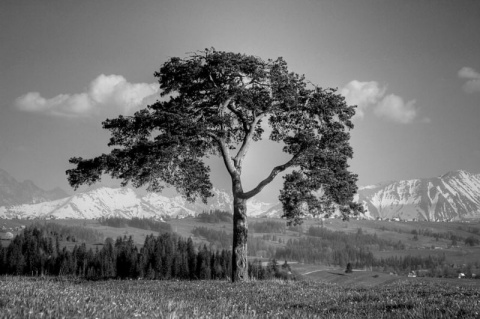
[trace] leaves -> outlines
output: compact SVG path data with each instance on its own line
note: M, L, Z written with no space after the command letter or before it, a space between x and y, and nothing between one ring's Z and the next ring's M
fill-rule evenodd
M233 189L235 197L247 199L257 194L281 172L289 168L297 169L295 174L286 178L284 188L280 196L287 218L297 220L305 215L302 207L307 207L308 214L317 214L323 209L329 209L331 201L341 206L340 210L346 215L355 207L351 202L356 191L356 175L349 173L347 161L354 155L349 143L349 130L353 128L351 119L354 114L354 107L346 105L344 98L331 88L325 89L311 85L304 77L288 70L287 63L281 58L266 61L256 56L219 51L212 48L193 53L185 58L174 57L165 62L156 73L164 99L130 116L123 116L103 122L103 127L111 132L109 146L114 147L111 152L92 159L74 157L69 161L77 167L67 171L68 179L73 187L98 182L103 174L108 174L123 181L122 186L131 183L136 187L147 185L150 191L160 191L166 186L173 186L190 201L200 198L205 202L211 194L210 168L203 161L210 156L222 156L228 172L236 185L241 185L242 164L251 143L262 139L264 131L261 125L266 122L271 128L270 140L284 144L283 151L292 156L289 161L272 169L252 190L244 192L241 186ZM323 199L316 198L312 193L323 189Z

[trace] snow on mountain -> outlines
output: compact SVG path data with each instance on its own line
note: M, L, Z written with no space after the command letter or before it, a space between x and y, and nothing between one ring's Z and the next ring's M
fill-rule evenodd
M364 204L370 216L384 218L392 218L396 217L408 220L416 219L433 221L456 220L467 218L480 218L480 174L475 175L465 171L457 170L443 175L439 177L389 182L359 188L358 201Z
M130 218L135 217L156 218L160 219L165 217L176 218L182 218L188 216L194 216L202 212L217 209L227 211L232 211L233 203L232 197L224 191L214 189L214 197L209 199L206 205L200 201L191 203L181 196L167 197L157 193L151 193L141 196L131 188L113 188L104 187L53 201L34 204L13 205L0 207L0 217L7 218L56 218L63 219L67 218L84 219L89 219L103 217L121 217ZM260 216L274 205L253 200L247 201L247 209L249 216Z
M213 189L215 197L209 198L207 205L200 201L193 203L178 195L169 197L156 193L149 193L142 195L131 188L114 188L102 187L68 197L49 201L6 204L0 205L0 218L65 218L86 219L115 216L128 218L137 217L156 218L161 219L166 217L175 218L182 218L188 216L194 216L202 212L218 209L231 212L233 207L233 197L223 190ZM421 220L456 220L466 218L480 218L480 174L476 175L463 171L455 171L436 178L386 182L360 188L356 198L367 209L366 218L392 218L397 217L408 220L416 219ZM282 205L278 203L267 203L258 201L253 198L247 201L247 208L248 216L257 217L280 217L282 213Z
M99 189L85 193L78 194L58 200L33 204L13 205L0 210L0 216L2 215L6 218L69 218L90 219L104 216L107 217L113 216L130 218L133 217L156 217L155 208L142 201L132 189L123 189L99 188Z

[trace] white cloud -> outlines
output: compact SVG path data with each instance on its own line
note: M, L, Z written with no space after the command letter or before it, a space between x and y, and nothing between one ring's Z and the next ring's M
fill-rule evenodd
M416 118L417 114L416 106L415 105L416 101L414 100L405 103L403 99L398 96L393 94L389 94L382 99L376 106L373 113L379 117L383 117L389 120L400 123L405 124L411 123Z
M363 118L365 114L365 110L370 106L375 104L381 99L387 89L383 88L378 83L374 81L366 82L362 82L355 80L353 80L340 90L340 93L345 97L348 104L353 105L357 105L356 116Z
M154 83L150 84L146 83L129 83L123 76L117 75L104 75L102 74L92 81L89 86L87 91L79 94L61 94L49 99L42 97L39 92L31 92L19 97L15 101L15 106L20 110L28 112L37 112L50 114L76 117L79 116L87 116L104 111L114 111L117 113L129 113L154 101L159 89L159 85Z
M466 67L462 67L458 72L458 77L468 80L462 86L464 91L468 93L471 93L480 92L480 73L473 69L474 68Z
M356 113L355 117L363 118L367 109L372 107L375 115L398 123L407 124L412 123L417 116L417 109L415 105L416 101L412 100L406 103L404 101L401 97L393 94L385 95L386 91L386 87L380 85L377 81L363 82L353 80L340 90L340 93L345 96L347 103L351 105L357 105Z

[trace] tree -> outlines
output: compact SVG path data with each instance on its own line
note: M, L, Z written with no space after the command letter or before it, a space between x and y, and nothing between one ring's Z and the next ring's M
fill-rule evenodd
M351 263L347 263L345 271L345 273L352 273L353 271Z
M173 186L191 202L199 198L204 202L213 195L209 169L204 160L210 156L221 156L232 181L233 207L233 236L232 281L247 279L247 239L248 231L246 201L256 195L280 173L288 169L279 198L283 205L284 217L296 225L307 215L331 214L337 208L345 218L352 212L362 211L361 206L352 202L356 187L357 176L349 172L347 161L353 156L348 130L354 128L351 119L355 112L334 89L314 86L302 76L289 71L283 58L265 61L256 56L217 51L213 48L191 54L185 58L172 57L154 75L159 79L162 99L131 116L121 116L103 121L103 127L111 132L109 146L114 148L111 152L91 159L72 157L69 162L77 166L67 171L69 182L75 189L84 184L90 185L100 180L103 173L122 180L123 187L129 183L136 187L146 185L149 191L160 191L166 186ZM283 150L290 158L284 164L273 167L254 188L244 191L242 184L242 164L252 142L261 141L266 125L272 130L268 137L272 142L283 143Z
M477 238L473 236L471 236L467 237L464 241L466 246L467 245L472 246L478 245L480 244L480 240Z

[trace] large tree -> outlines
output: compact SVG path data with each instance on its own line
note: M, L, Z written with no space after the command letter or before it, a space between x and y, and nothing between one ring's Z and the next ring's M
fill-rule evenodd
M121 116L103 121L103 127L111 132L109 146L114 147L111 152L91 159L76 157L69 159L77 167L67 171L69 183L74 187L97 182L104 173L122 180L122 185L147 186L149 191L159 192L166 186L173 186L190 201L201 199L204 203L211 195L210 169L204 160L212 155L221 157L231 178L233 199L233 228L232 281L247 279L247 216L246 201L256 195L280 173L288 169L279 198L283 205L283 217L296 224L307 215L328 214L338 209L346 218L351 213L361 210L360 206L352 202L356 189L357 176L348 171L348 159L353 156L348 130L354 128L351 119L355 112L333 88L324 89L307 82L304 77L289 71L283 58L265 61L255 56L206 49L184 58L174 57L165 62L155 74L160 84L162 99L131 116ZM261 125L270 125L271 132L268 137L273 143L283 143L283 152L288 154L289 160L267 172L254 189L244 190L242 186L242 164L251 143L261 140L264 130Z

